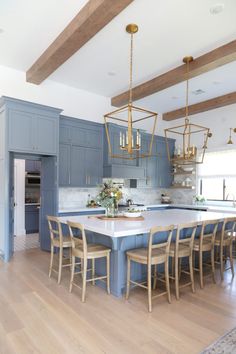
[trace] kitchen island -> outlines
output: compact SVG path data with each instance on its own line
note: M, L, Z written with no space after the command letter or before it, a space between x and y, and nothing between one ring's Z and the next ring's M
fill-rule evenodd
M189 210L168 209L142 212L144 220L140 221L132 220L133 221L115 220L102 220L97 218L96 215L66 216L59 217L59 220L63 223L70 221L82 223L85 228L88 242L92 242L102 244L112 249L111 256L111 293L116 296L121 296L124 291L126 284L126 251L130 249L143 247L147 246L148 235L151 228L155 226L167 226L171 224L177 226L183 223L198 222L200 223L206 220L224 219L228 217L232 217L232 214L215 212L195 211ZM131 277L136 280L144 279L146 275L146 271L145 267L135 263L132 267ZM105 260L101 259L96 262L96 272L100 275L105 274ZM165 234L160 234L157 242L161 242L165 240Z

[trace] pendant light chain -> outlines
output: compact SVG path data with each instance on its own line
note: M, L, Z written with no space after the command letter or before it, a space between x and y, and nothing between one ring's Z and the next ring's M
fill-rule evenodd
M133 33L131 33L131 37L130 54L130 76L129 93L129 103L132 104L132 93L133 77Z
M189 105L188 107L189 101L189 60L187 60L187 73L186 88L186 112L185 123L189 124Z

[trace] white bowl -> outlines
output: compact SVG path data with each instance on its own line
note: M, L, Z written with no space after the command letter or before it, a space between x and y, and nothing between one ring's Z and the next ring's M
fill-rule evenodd
M124 216L127 217L131 217L129 218L135 217L133 218L137 217L140 217L141 216L141 212L139 211L135 211L137 212L124 212Z
M192 172L193 171L193 167L182 167L182 169L186 172Z

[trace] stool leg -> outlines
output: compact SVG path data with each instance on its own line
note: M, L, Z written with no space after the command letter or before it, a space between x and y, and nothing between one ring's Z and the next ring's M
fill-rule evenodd
M224 252L223 246L220 246L220 268L221 280L223 280L224 276L223 277L224 271L224 263L223 250Z
M58 284L60 284L61 280L62 268L62 264L63 252L63 248L60 247L59 252L59 265L58 280Z
M195 291L194 278L193 265L193 261L192 256L193 258L192 252L189 257L189 264L190 276L191 284L192 292L194 293Z
M232 273L232 277L234 277L234 269L233 254L233 249L232 251L233 245L231 241L229 248L229 250L230 264Z
M110 251L107 255L106 259L107 263L107 293L110 294Z
M92 278L96 277L95 276L95 260L93 257L92 262ZM92 285L95 285L95 280L92 280Z
M175 287L176 295L176 299L179 300L179 273L178 262L178 258L175 254Z
M49 279L51 276L53 264L54 250L54 248L52 244L51 245L51 253L50 260L49 275Z
M75 256L72 255L71 273L70 284L69 291L72 292L73 280L74 280L75 264Z
M86 280L87 274L87 258L84 258L83 260L83 264L82 279L83 277L82 282L82 302L85 302L86 290L86 282L87 278Z
M157 289L156 288L157 282L157 265L154 265L154 277L153 286L153 290Z
M130 289L130 272L131 262L129 257L127 257L127 277L126 292L126 298L128 301Z
M72 247L69 248L69 253L70 265L70 269L72 269Z
M203 258L202 260L203 255L202 251L199 251L199 264L200 280L200 287L202 290L204 286L203 283Z
M167 298L169 303L171 303L170 285L169 282L169 260L167 256L167 259L165 263L165 280L166 284Z
M150 265L146 268L148 268L148 311L151 312L152 312L152 293L151 278L151 265Z
M213 282L216 283L215 276L215 262L214 257L215 259L214 254L214 246L211 251L211 260L212 270L212 274Z

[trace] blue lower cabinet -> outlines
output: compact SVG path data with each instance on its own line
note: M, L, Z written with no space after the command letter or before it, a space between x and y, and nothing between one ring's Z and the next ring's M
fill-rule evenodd
M38 206L34 205L26 205L25 208L25 226L26 234L35 233L39 232L39 211Z

